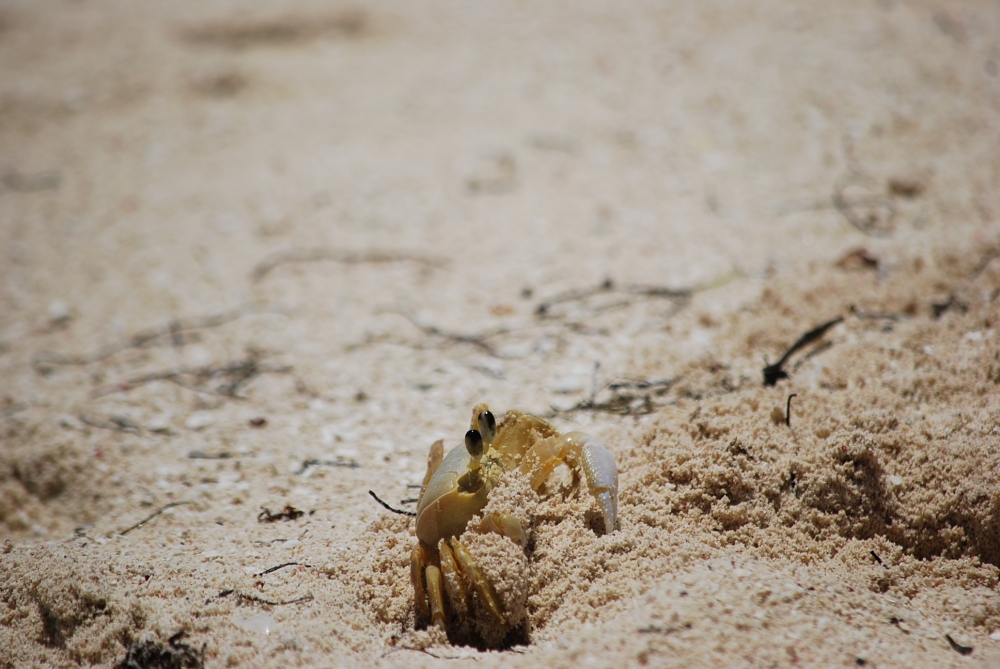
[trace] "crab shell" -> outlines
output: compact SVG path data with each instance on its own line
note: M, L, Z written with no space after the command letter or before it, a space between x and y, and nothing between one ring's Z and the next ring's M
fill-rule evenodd
M417 509L416 532L418 539L429 545L436 545L441 538L460 536L464 531L469 521L484 508L493 485L488 477L477 491L461 491L458 479L467 472L472 459L464 443L452 449L443 460L421 496Z

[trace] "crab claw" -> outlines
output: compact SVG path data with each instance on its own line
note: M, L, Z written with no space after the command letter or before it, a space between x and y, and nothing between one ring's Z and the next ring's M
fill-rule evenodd
M611 533L617 528L618 476L617 467L612 455L607 448L590 435L579 431L574 431L563 435L556 440L540 442L529 451L522 467L534 467L531 477L531 484L534 489L538 490L555 467L562 463L576 466L583 471L589 490L600 506L604 522L606 535Z
M582 432L572 432L564 435L563 439L570 438L580 443L580 457L581 465L587 480L589 490L594 496L602 510L605 523L605 533L610 534L615 531L617 524L618 490L618 472L614 458L608 449L590 435Z
M591 436L582 432L571 432L563 436L562 440L570 440L579 445L579 462L587 480L588 488L601 508L605 523L605 534L611 534L617 528L618 482L618 474L615 460L606 447Z

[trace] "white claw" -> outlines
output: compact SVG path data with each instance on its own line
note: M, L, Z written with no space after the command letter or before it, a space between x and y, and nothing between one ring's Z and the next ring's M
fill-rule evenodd
M618 475L616 463L610 451L593 437L583 432L574 432L564 435L563 439L573 443L579 447L581 467L586 477L589 489L601 507L605 523L605 534L611 534L617 528L618 482Z

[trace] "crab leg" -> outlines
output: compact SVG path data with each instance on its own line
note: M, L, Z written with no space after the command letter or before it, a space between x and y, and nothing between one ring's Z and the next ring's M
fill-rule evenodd
M428 597L425 585L425 568L430 561L430 553L427 547L423 543L418 541L411 554L411 579L415 591L416 617L417 621L426 620L432 615L428 607ZM440 466L443 458L443 440L438 440L429 448L427 470L422 484L420 496L422 496L434 474Z
M527 541L527 537L519 519L514 515L497 512L493 512L485 515L482 522L480 531L498 534L509 539L517 545L523 548Z
M429 565L425 569L425 573L427 584L428 599L430 600L431 614L431 622L443 631L447 631L442 588L442 579L441 572L437 566Z
M420 496L422 496L430 481L442 462L444 454L444 441L440 439L435 442L431 445L428 455L428 464L424 479L422 483Z
M505 624L505 616L499 602L499 598L491 583L484 575L466 547L456 539L452 538L450 542L456 559L462 571L469 579L484 604L499 623Z
M454 619L461 620L467 616L467 597L465 588L462 582L460 571L451 548L445 540L441 540L438 546L440 554L441 571Z
M426 621L430 616L427 593L424 584L424 571L425 567L429 561L428 551L424 544L418 541L411 554L411 579L415 592L415 599L416 619L418 624L422 624L422 621Z
M582 432L576 431L562 435L559 439L542 441L534 445L528 452L522 464L522 470L529 471L535 467L531 474L531 484L534 489L539 489L549 475L559 464L566 463L583 471L590 491L601 508L605 524L605 531L608 535L615 530L617 522L618 482L617 466L612 455L604 446L591 436Z

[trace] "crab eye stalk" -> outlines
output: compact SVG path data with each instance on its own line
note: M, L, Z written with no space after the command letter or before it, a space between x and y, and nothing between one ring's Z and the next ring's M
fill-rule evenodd
M470 455L474 460L478 461L481 457L484 451L484 445L482 436L480 432L476 430L469 430L465 436L465 445Z
M494 415L488 409L479 413L477 420L480 434L487 447L494 441L497 433L497 425Z

